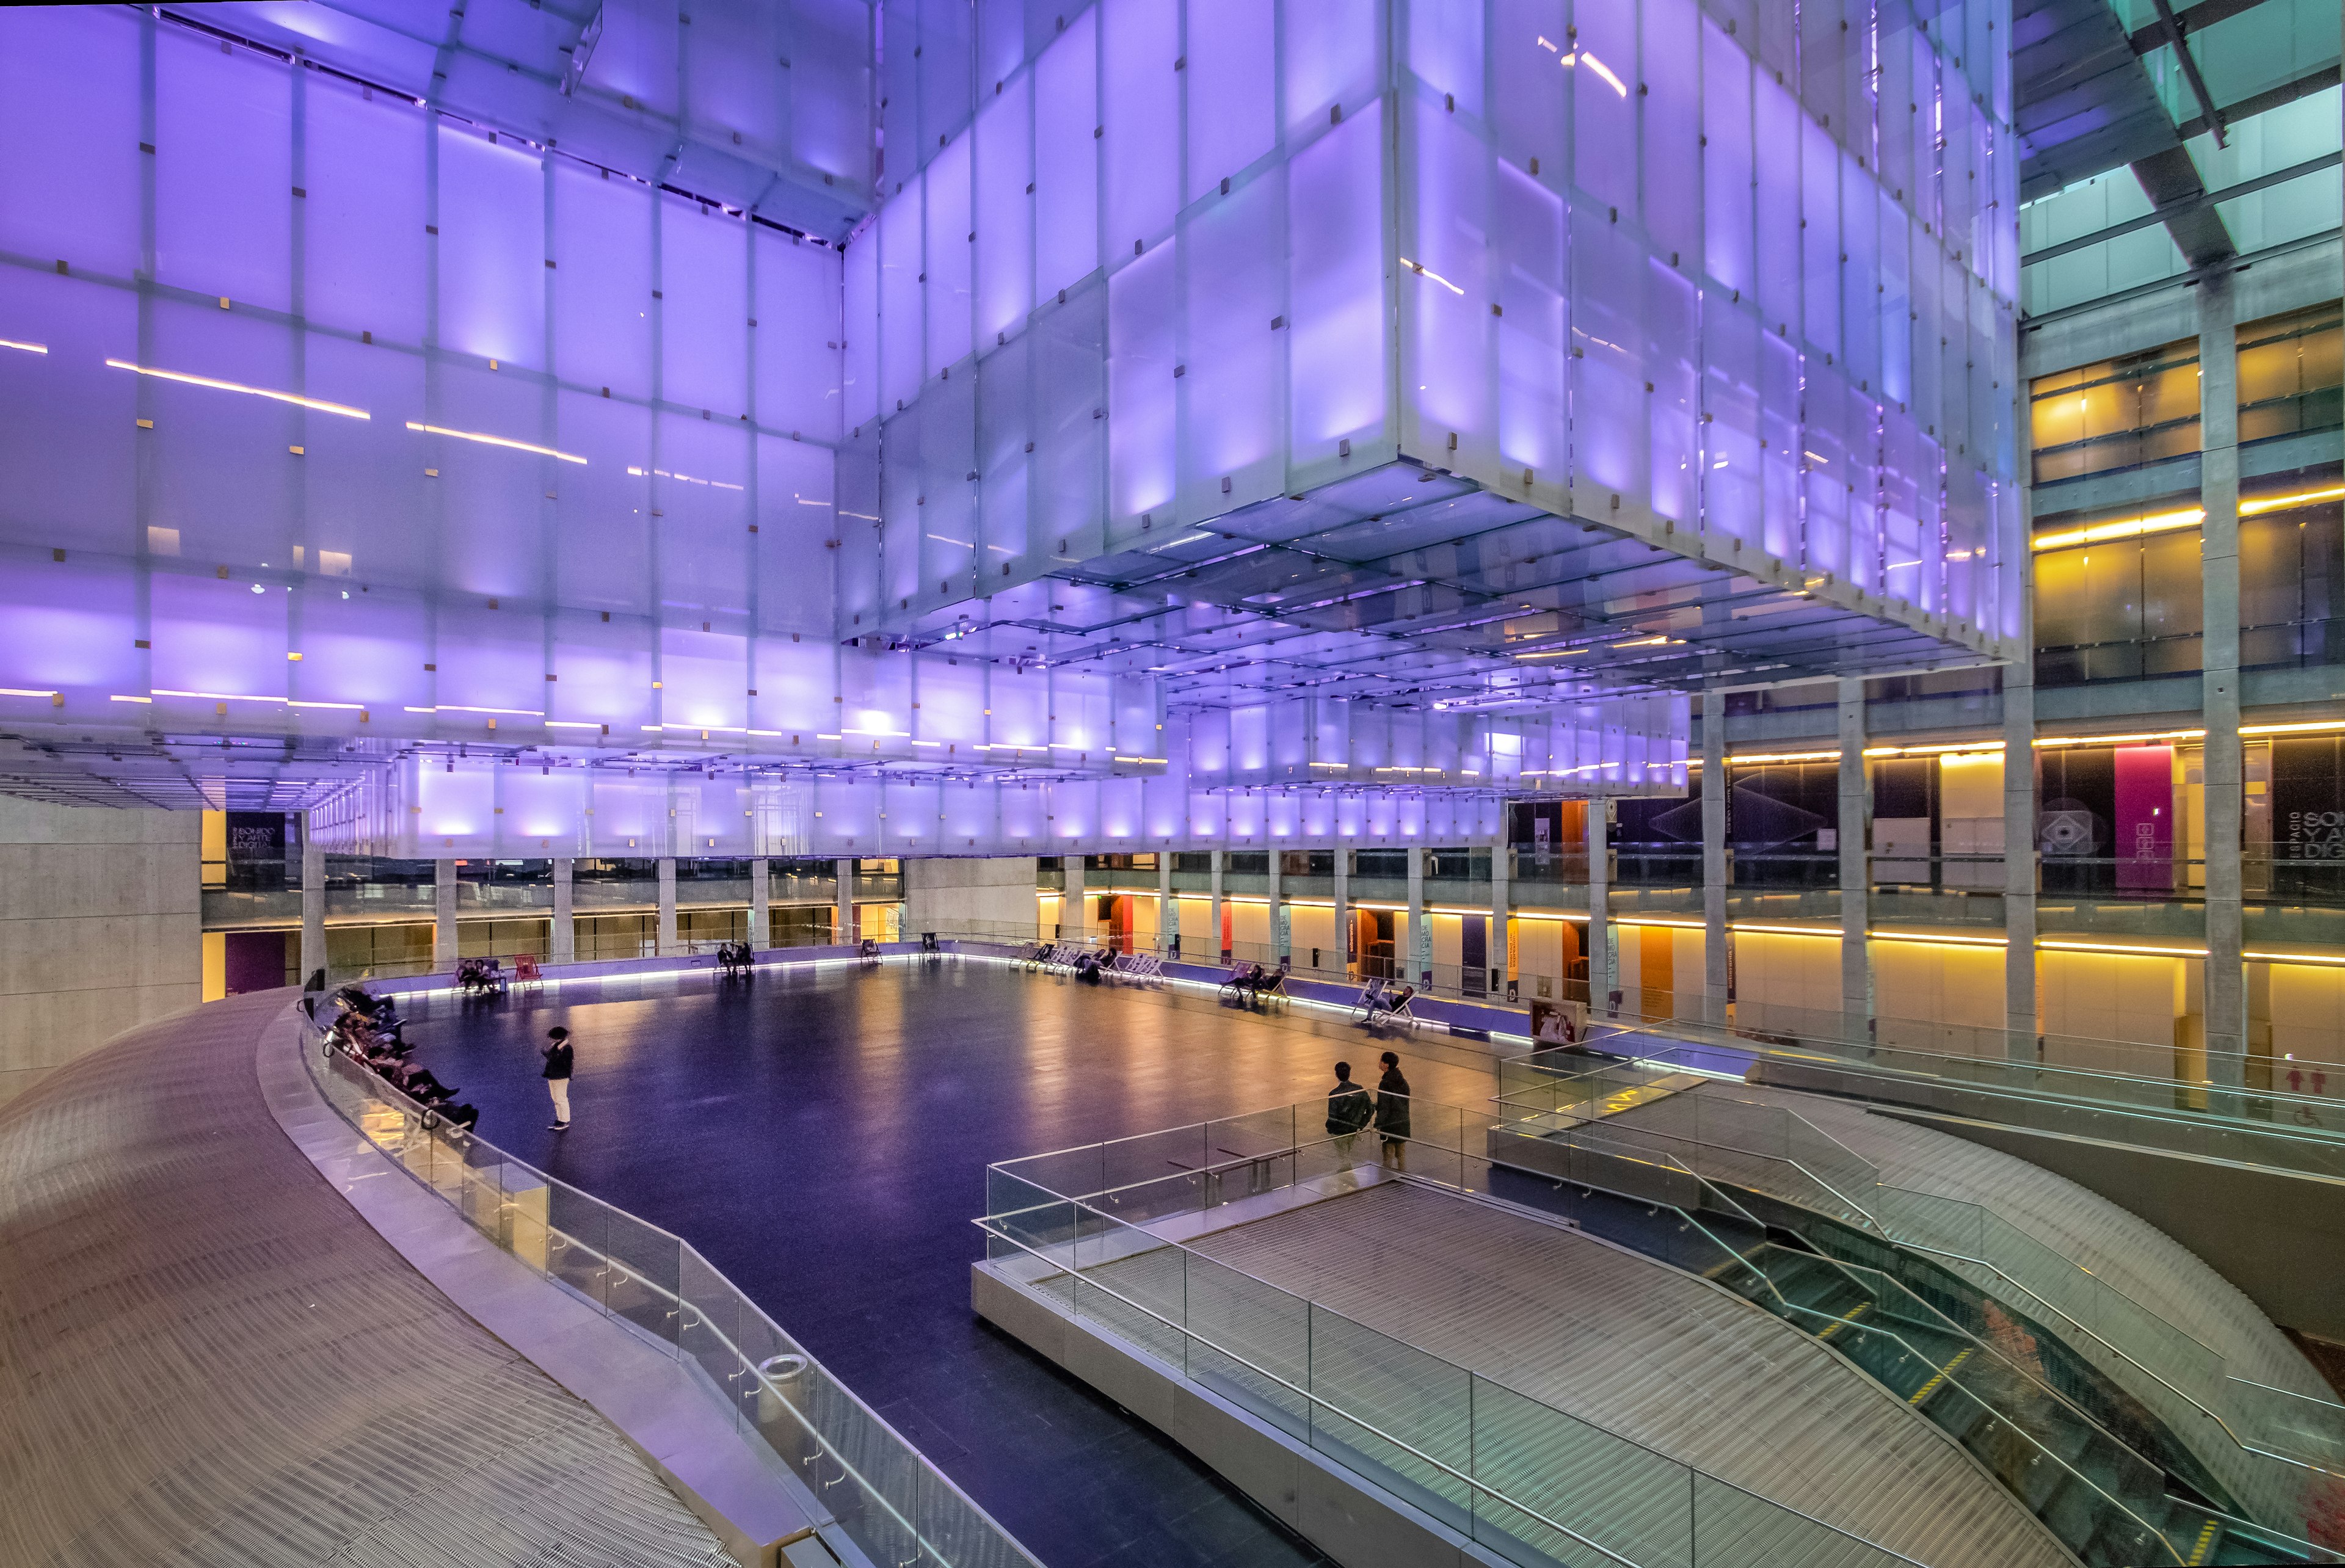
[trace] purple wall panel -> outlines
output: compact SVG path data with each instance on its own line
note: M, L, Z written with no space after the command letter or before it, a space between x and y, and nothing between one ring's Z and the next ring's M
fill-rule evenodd
M10 169L8 198L0 204L0 248L126 278L139 267L142 115L139 89L139 27L127 8L25 8L9 17L9 46L0 49L0 166ZM0 336L27 337L0 325ZM73 71L57 68L65 58L76 62Z
M1101 139L1104 200L1103 240L1108 257L1119 258L1132 251L1135 243L1154 241L1169 228L1179 204L1180 115L1178 76L1172 65L1180 56L1180 10L1174 0L1102 0L1098 7L1101 41Z
M1033 302L1033 199L1026 191L1032 179L1032 73L1026 73L985 105L975 122L973 224L977 233L974 275L977 342L992 343L1023 321Z
M0 337L46 345L45 355L0 349L0 469L9 479L0 489L0 528L7 538L42 545L128 552L146 547L134 501L139 444L154 433L137 430L138 399L157 384L103 364L108 357L133 357L137 343L137 298L127 291L93 288L48 271L0 267Z
M1751 64L1749 56L1706 17L1700 26L1702 71L1701 134L1705 141L1701 170L1705 263L1711 276L1731 291L1749 294L1755 287L1752 170Z
M1294 156L1290 171L1291 444L1296 463L1335 460L1339 438L1382 435L1389 420L1381 169L1382 110L1371 106Z
M1099 265L1097 167L1100 121L1097 96L1097 10L1093 8L1074 18L1036 63L1034 149L1036 283L1038 298L1069 288Z
M1168 247L1136 261L1110 277L1108 382L1111 513L1119 520L1130 520L1136 533L1140 514L1165 507L1173 498L1176 468L1175 301L1175 251Z
M1189 0L1186 15L1185 102L1187 185L1183 198L1191 202L1269 153L1276 140L1275 86L1276 77L1275 9L1256 0Z
M222 295L279 311L290 306L291 111L291 83L282 67L245 52L223 53L208 40L176 29L161 29L156 38L155 171L156 275L158 280L206 295Z
M931 376L966 357L970 352L972 324L972 263L974 220L971 209L970 139L963 136L938 153L925 174L926 232L926 372Z
M1212 516L1277 493L1284 480L1282 398L1288 333L1271 325L1284 313L1285 288L1281 240L1287 203L1285 170L1272 169L1227 197L1212 197L1190 217L1182 238L1187 330L1186 375L1179 383L1183 415L1181 517L1185 521ZM1230 493L1221 491L1223 478L1231 480Z
M544 365L545 178L539 157L516 146L496 145L472 130L443 120L438 137L439 345L460 352L535 369Z
M756 420L769 429L797 434L806 440L834 444L843 436L844 398L838 343L844 332L839 261L836 254L762 228L752 230L754 285L750 314L757 323L754 332Z
M708 410L717 419L737 420L748 407L746 321L751 313L747 282L748 224L671 197L662 197L660 207L660 333L663 398L669 402Z
M1508 470L1527 467L1551 484L1563 481L1568 461L1566 367L1569 347L1565 288L1566 267L1564 203L1559 196L1503 162L1497 167L1493 207L1497 265L1496 299L1505 314L1497 319L1498 405L1497 429L1499 459Z
M303 311L310 322L352 334L371 331L380 339L411 345L422 342L426 319L427 247L424 169L430 119L410 103L383 95L366 102L359 89L318 72L305 81L306 144L302 162L307 197L296 208L305 249Z

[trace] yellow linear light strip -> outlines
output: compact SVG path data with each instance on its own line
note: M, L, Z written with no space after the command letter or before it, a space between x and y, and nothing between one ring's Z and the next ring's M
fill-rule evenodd
M105 360L106 366L168 380L259 397L361 420L371 420L371 414L364 410L276 389L255 387L218 379L138 365L133 362L110 358Z
M2117 520L2037 535L2031 541L2032 549L2038 551L2141 536L2201 526L2205 516L2203 509L2191 508ZM2298 506L2345 499L2345 484L2302 491L2242 500L2237 508L2240 516L2257 516Z
M198 699L216 701L259 702L283 704L289 700L283 696L263 696L197 691L155 688L152 693L153 696Z
M540 445L479 432L466 431L411 420L406 422L406 428L411 430L528 452L584 466L588 462L585 458Z
M49 351L46 345L25 341L0 339L0 348L46 356Z
M7 688L0 688L0 696L14 696L50 698L58 695L56 692L50 690L43 690Z

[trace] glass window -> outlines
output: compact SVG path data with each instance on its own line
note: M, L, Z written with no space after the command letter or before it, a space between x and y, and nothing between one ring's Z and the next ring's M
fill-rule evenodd
M2242 326L2238 330L2238 440L2245 442L2338 427L2345 417L2345 325L2340 325L2340 304L2331 301L2312 309Z
M2147 353L2107 361L2038 379L2031 389L2031 426L2035 450L2035 480L2041 483L2136 466L2198 450L2198 358L2195 340L2184 339Z

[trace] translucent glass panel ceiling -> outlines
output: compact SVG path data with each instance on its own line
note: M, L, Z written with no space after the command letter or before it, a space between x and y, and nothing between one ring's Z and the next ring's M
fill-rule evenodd
M855 775L1078 780L1174 780L1180 791L1294 785L1472 790L1528 776L1631 790L1682 782L1682 700L1589 700L1520 717L1318 699L1275 711L1255 693L1174 713L1146 662L897 650L838 602L841 526L877 514L853 453L842 461L849 349L840 251L322 72L270 59L128 7L0 13L0 719L17 731L177 737L295 734L472 747L554 780L569 766L817 766ZM1108 821L1105 806L1054 813L1072 824Z
M844 529L841 601L855 624L1010 652L1051 647L1143 656L1183 694L1264 663L1269 684L1408 687L1471 702L1524 695L1525 656L1609 683L1674 683L2012 654L2020 606L2013 409L2016 148L2008 127L2007 9L1953 6L1921 28L1902 5L1698 5L1691 0L1410 5L1407 0L1110 0L1037 27L948 7L888 6L887 193L872 228L847 250L847 445L876 521Z

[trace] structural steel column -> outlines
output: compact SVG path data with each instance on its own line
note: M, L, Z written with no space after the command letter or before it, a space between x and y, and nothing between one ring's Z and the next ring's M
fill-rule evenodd
M1281 960L1291 959L1291 936L1282 929L1281 916L1283 911L1282 852L1274 845L1268 849L1266 856L1269 936L1274 967Z
M1589 920L1586 927L1590 1017L1611 1017L1615 983L1611 926L1609 917L1609 797L1592 797L1588 803L1587 831Z
M852 946L858 943L858 936L854 891L856 863L855 858L840 858L834 863L837 898L833 945Z
M301 839L301 900L302 926L299 971L301 984L306 986L311 976L327 966L327 949L325 929L325 860L323 845L311 832L311 812L299 813Z
M1727 1023L1731 970L1727 916L1730 874L1727 844L1727 803L1729 784L1725 745L1724 695L1719 691L1707 691L1702 698L1702 777L1701 784L1702 875L1704 918L1704 1001L1706 1020L1720 1027Z
M1333 902L1334 931L1338 962L1348 978L1357 976L1354 924L1348 895L1348 886L1351 850L1338 840L1334 855Z
M558 964L573 963L576 959L574 894L574 860L557 857L552 864L553 912L550 929L550 961Z
M458 877L454 860L442 858L435 861L435 917L433 945L433 968L453 970L458 958L457 904Z
M668 956L679 951L675 884L675 859L664 856L656 862L657 885L657 911L655 951L658 956Z
M754 952L770 948L769 860L759 856L750 861L751 881L747 945Z
M1423 893L1425 852L1421 846L1410 846L1406 851L1407 930L1402 937L1399 966L1402 974L1416 985L1430 985L1431 978L1429 931L1426 925Z
M2037 1054L2037 812L2034 748L2035 728L2032 658L2003 668L2004 803L2004 905L2005 936L2005 1054L2013 1061L2034 1061ZM2023 615L2023 642L2033 650L2032 614Z
M1210 851L1210 910L1211 930L1206 951L1218 954L1222 961L1229 961L1231 955L1230 946L1224 942L1223 879L1225 854L1219 848Z
M1509 935L1511 903L1510 887L1511 851L1507 834L1503 831L1491 845L1491 924L1486 947L1486 960L1489 974L1488 994L1494 997L1503 996L1511 968Z
M1843 1027L1850 1031L1868 1032L1873 1014L1872 979L1869 957L1869 836L1871 799L1864 752L1866 742L1864 681L1859 678L1842 678L1838 682L1839 756L1837 843L1842 936L1842 1009Z
M1178 956L1179 914L1178 900L1172 890L1171 863L1173 854L1168 849L1158 853L1157 946L1161 953Z
M2203 612L2204 785L2205 1039L2209 1079L2222 1087L2242 1087L2248 1032L2242 938L2242 756L2240 742L2238 496L2237 352L2231 273L2221 271L2203 278L2198 291L2199 316Z
M1084 881L1084 855L1069 855L1062 857L1063 879L1061 924L1062 936L1077 942L1088 941L1088 912Z

